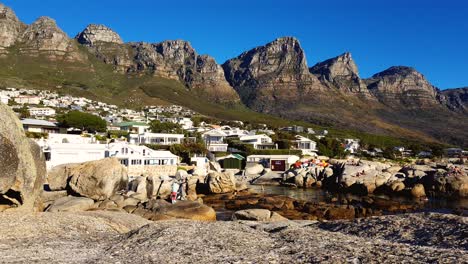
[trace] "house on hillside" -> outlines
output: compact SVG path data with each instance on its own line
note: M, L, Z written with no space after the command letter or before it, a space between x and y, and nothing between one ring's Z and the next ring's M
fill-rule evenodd
M154 175L175 175L180 158L169 151L153 150L145 146L133 145L126 142L110 143L105 152L105 157L114 157L118 159L122 165L126 166L129 176L137 176L149 174Z
M209 131L202 134L202 136L205 142L208 151L213 152L226 152L227 150L228 144L224 142L224 141L227 136L224 132L218 129L214 129Z
M142 145L145 144L170 145L175 144L180 144L182 143L184 139L184 135L182 134L159 133L153 133L145 132L147 133L137 134L130 134L129 137L129 142L132 144Z
M121 123L116 124L113 126L119 127L121 131L125 131L131 133L142 134L149 131L150 130L150 126L146 123L142 122L123 122Z
M309 155L316 156L317 149L316 148L316 142L308 138L298 135L295 136L296 140L292 141L292 148L295 149L300 150L302 151L302 155Z
M55 116L56 114L56 113L55 109L51 108L30 108L29 111L30 115L33 116Z
M238 139L242 142L246 144L250 144L253 145L254 149L258 149L262 150L269 149L277 149L277 145L273 143L272 138L264 134L259 134L261 135L248 135L242 136Z
M51 122L43 120L31 119L22 119L21 122L25 131L37 133L59 133L60 129L57 125Z
M289 169L294 163L300 159L300 157L296 155L249 155L251 156L247 156L247 164L255 163L260 164L266 168L270 168L272 171L283 172Z
M347 151L352 154L358 153L360 146L359 142L360 143L359 139L344 139L344 147L345 151Z

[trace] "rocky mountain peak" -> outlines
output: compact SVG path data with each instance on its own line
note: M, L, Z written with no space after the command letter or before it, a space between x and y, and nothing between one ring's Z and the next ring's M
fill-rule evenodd
M6 19L5 20L19 21L16 15L12 9L6 6L1 3L0 4L0 19L2 20Z
M0 55L8 52L4 49L11 46L17 41L19 36L26 26L21 22L19 20L13 10L6 6L0 3Z
M420 106L437 104L437 99L438 91L422 74L412 67L402 66L394 66L374 75L370 78L366 80L369 90L380 100L386 102L393 102L398 101L402 104L409 107L422 105Z
M111 43L122 44L123 42L121 38L118 34L108 27L104 25L90 24L83 31L78 34L75 38L80 43L87 46L94 46L97 42Z
M357 66L352 58L351 53L347 52L335 57L321 62L310 68L310 72L319 78L326 86L333 87L345 92L357 93L364 94L370 98L370 95L364 82L360 79Z
M327 80L332 81L335 77L340 76L355 76L359 77L358 70L357 66L352 58L351 53L347 52L338 56L319 63L309 69L313 74L320 75L324 76Z
M20 51L24 54L35 56L42 54L53 60L58 59L64 59L72 61L82 61L86 58L79 50L75 42L69 38L65 32L58 27L54 19L47 17L40 17L33 23L26 28L20 39Z

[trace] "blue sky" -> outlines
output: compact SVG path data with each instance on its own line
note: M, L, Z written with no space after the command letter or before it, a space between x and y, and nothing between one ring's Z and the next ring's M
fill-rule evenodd
M26 23L31 23L40 16L49 16L55 19L59 26L72 38L89 23L105 24L118 32L125 41L135 41L158 42L170 39L182 39L190 41L198 53L212 55L220 63L256 46L262 45L280 36L294 36L299 39L306 53L309 66L347 51L351 52L359 68L361 77L368 77L393 65L404 65L414 67L421 72L435 85L441 88L448 88L468 86L468 1L440 0L396 0L390 1L366 0L330 0L326 1L288 0L201 0L155 1L85 0L74 1L54 0L0 0L4 4L13 8L19 18Z

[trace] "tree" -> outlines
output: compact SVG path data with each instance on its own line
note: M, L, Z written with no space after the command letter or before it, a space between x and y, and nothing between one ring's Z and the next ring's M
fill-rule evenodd
M21 119L28 118L30 117L30 113L29 110L26 105L23 105L22 107L18 109L18 114L19 112L20 116Z
M191 156L194 154L206 154L207 152L206 146L202 143L198 143L188 142L189 143L175 144L171 145L169 148L170 152L176 155L181 157L183 162L188 163L190 163Z
M181 126L178 124L173 123L169 122L160 122L159 120L155 120L150 123L150 128L153 133L181 133L183 132Z
M99 117L92 114L82 112L78 111L71 111L65 114L57 116L57 121L59 122L59 126L64 127L72 127L77 128L91 132L106 132L107 125L105 121Z
M318 150L321 155L324 155L330 157L343 157L346 153L342 143L338 140L334 138L331 138L325 137L321 139L317 142L317 144Z

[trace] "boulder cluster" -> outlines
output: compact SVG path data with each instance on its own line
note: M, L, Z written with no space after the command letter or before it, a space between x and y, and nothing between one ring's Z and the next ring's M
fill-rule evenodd
M461 164L455 164L448 161L442 162L437 162L423 161L418 164L399 165L392 163L387 163L363 160L335 160L333 159L329 161L331 165L329 168L306 168L292 169L284 174L282 183L285 185L293 185L297 187L309 187L318 186L333 191L348 192L360 195L367 195L375 193L380 193L394 195L409 195L416 198L422 198L428 196L455 197L468 197L468 166Z

